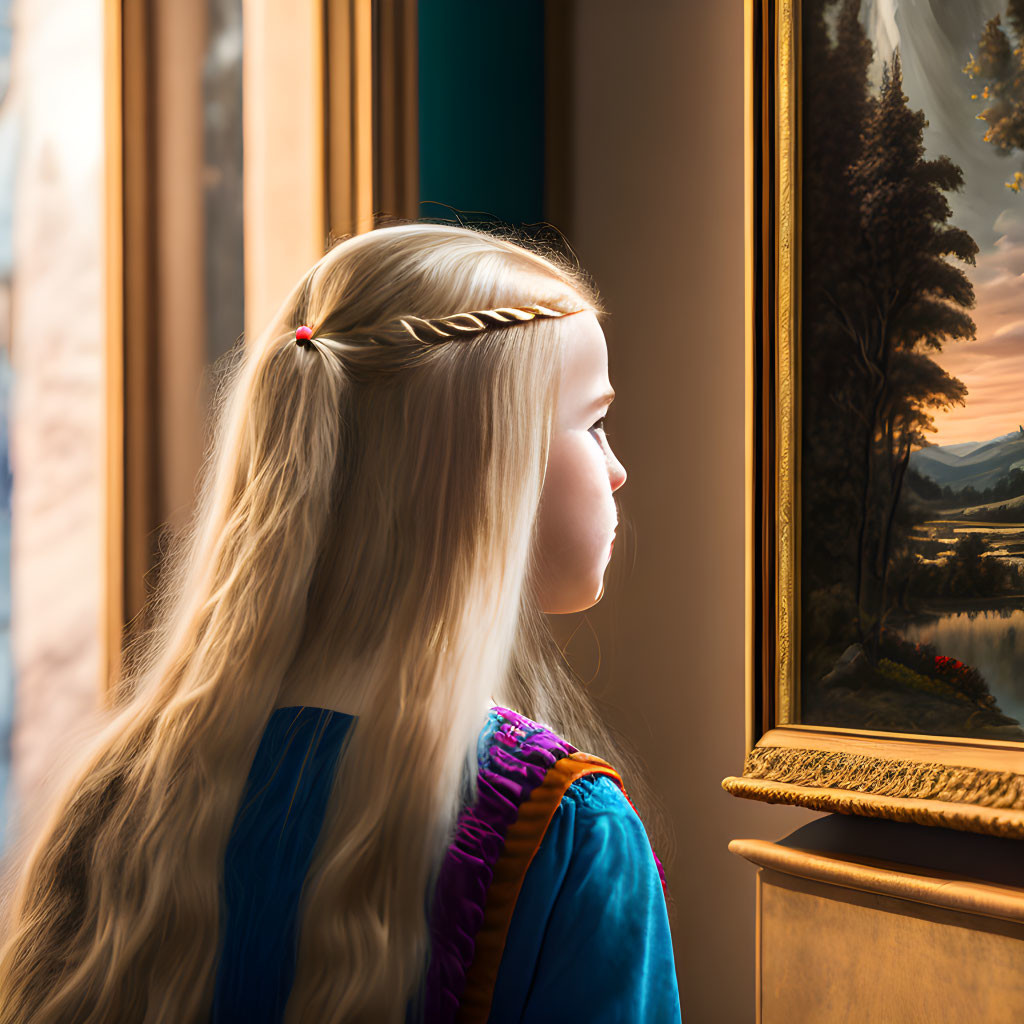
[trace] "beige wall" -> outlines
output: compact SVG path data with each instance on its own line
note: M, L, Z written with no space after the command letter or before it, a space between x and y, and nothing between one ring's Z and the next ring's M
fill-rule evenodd
M635 535L617 546L604 600L589 615L601 640L601 668L594 686L621 710L621 723L641 748L667 802L679 848L668 880L678 906L674 932L684 1020L689 1024L750 1023L754 1013L754 867L726 852L731 837L779 838L817 815L810 812L737 800L720 790L721 778L741 771L744 754L744 431L743 0L681 0L625 5L619 0L588 0L577 5L572 242L583 266L594 276L612 315L607 325L611 380L618 394L609 423L609 437L630 476L618 496ZM585 675L594 670L596 657L579 637L574 643Z

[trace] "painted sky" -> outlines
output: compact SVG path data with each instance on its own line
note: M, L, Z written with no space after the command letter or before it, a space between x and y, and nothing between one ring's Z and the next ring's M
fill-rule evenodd
M862 0L861 19L875 47L874 78L880 84L881 64L898 45L903 65L904 89L912 107L923 110L929 122L924 136L927 157L948 156L964 170L964 190L947 195L953 212L950 222L969 231L981 247L976 267L964 267L974 285L977 305L972 314L977 326L977 340L948 343L937 360L947 371L964 382L968 389L967 405L936 416L936 445L986 440L1009 432L1024 422L1024 195L1011 192L1004 185L1017 169L1024 170L1024 154L1005 155L982 139L986 126L976 118L983 104L970 98L981 87L961 72L990 17L1005 12L1005 0Z

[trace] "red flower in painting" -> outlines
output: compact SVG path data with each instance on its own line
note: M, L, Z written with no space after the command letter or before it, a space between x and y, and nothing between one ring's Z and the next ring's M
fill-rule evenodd
M880 650L882 655L924 676L943 681L965 696L986 705L992 705L994 701L983 678L977 669L953 657L937 654L934 647L924 642L909 643L892 631L882 629L880 636Z

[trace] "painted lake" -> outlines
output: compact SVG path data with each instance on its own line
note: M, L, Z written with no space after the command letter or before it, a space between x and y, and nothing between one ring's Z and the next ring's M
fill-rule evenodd
M1003 609L944 613L932 619L905 624L900 631L907 640L933 645L938 653L955 658L977 669L985 679L1001 710L1024 725L1024 609Z

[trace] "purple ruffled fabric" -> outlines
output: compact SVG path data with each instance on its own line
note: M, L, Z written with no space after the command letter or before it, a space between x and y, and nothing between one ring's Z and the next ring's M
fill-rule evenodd
M474 957L476 937L483 921L486 898L509 826L516 820L519 810L556 761L578 751L576 747L539 724L510 709L495 706L491 712L499 718L498 727L489 738L486 753L480 760L477 801L460 813L453 841L448 849L439 874L431 918L431 959L426 978L424 1007L426 1024L450 1024L455 1021L464 990L467 974ZM654 854L663 889L666 883L662 863Z
M442 864L435 893L431 923L431 960L426 979L424 1020L429 1024L446 1024L455 1020L474 953L476 937L483 920L486 897L510 825L516 820L520 808L557 760L576 752L576 748L544 727L510 709L496 707L491 710L501 721L489 741L486 756L481 760L478 777L478 797L475 803L461 812L453 840Z

